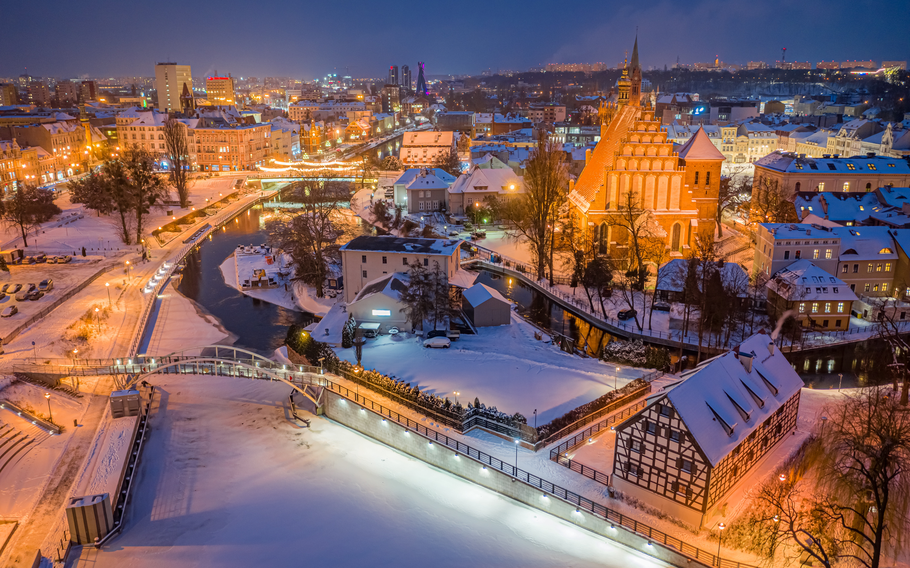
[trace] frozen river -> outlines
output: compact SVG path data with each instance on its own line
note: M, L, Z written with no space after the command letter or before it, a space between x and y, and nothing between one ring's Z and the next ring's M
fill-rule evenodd
M285 419L284 402L289 390L284 384L239 379L164 375L156 380L160 394L139 472L137 489L123 534L102 551L85 551L82 558L67 565L82 568L126 567L371 566L422 567L505 566L540 567L567 566L663 566L607 540L433 468L323 418L312 417L310 429L298 428Z

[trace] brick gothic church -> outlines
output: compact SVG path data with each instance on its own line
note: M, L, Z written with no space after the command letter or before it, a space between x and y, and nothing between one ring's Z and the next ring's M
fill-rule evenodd
M685 252L694 245L696 236L710 240L714 238L717 200L723 157L701 129L684 145L675 151L665 132L661 131L650 98L646 96L643 107L641 88L642 77L636 36L631 62L627 63L618 82L618 99L601 107L601 137L569 195L583 226L594 232L597 253L623 257L626 242L626 230L610 221L622 210L629 210L629 192L632 196L633 211L649 212L650 233L664 239L671 256L685 256Z

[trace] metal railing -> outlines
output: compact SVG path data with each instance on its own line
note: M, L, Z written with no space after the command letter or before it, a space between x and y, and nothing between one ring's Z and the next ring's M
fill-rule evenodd
M559 439L572 432L586 425L591 423L636 399L651 392L651 385L649 381L647 384L634 391L611 402L606 406L583 417L555 432L543 440L540 440L544 443Z
M723 559L717 555L699 548L603 505L490 455L449 436L428 428L422 424L367 398L344 386L325 379L325 387L360 406L396 423L428 439L430 443L438 443L476 461L485 466L494 468L516 479L575 506L579 511L583 510L611 522L611 528L621 527L647 538L653 543L683 554L710 566L716 566L720 568L756 568L750 565L735 561Z

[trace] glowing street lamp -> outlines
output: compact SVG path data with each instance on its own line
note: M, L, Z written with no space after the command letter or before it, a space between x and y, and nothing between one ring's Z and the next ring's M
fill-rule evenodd
M53 420L50 402L50 395L49 393L45 393L44 395L47 400L48 407L49 413L49 419L52 423Z
M112 305L109 286L110 286L109 282L106 282L105 285L106 287L109 300L109 306L111 306Z
M722 521L718 526L719 535L718 538L718 553L717 551L718 566L720 566L722 534L722 532L726 527Z

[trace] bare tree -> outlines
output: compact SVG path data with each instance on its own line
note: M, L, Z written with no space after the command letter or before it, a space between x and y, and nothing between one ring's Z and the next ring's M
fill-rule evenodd
M717 228L717 233L718 237L722 237L722 219L723 213L727 210L737 206L748 199L751 192L751 185L747 182L735 182L731 177L722 177L719 184L716 215L715 219Z
M750 207L750 220L754 223L793 223L798 222L794 205L790 200L790 196L778 181L765 177L761 177L752 184Z
M28 246L27 238L30 231L37 228L43 222L49 220L52 216L61 212L60 208L54 203L54 192L48 189L29 185L21 185L18 190L14 191L10 197L0 203L0 213L6 226L19 232L22 239L24 248Z
M555 230L561 209L566 200L568 173L565 155L560 145L548 140L546 136L541 136L536 147L531 153L526 166L524 180L528 192L506 200L498 206L502 218L510 224L509 232L514 236L521 237L528 241L536 266L536 277L539 281L545 277L548 261L550 265L552 278L552 253L555 237Z
M458 155L457 150L453 148L449 151L439 155L434 163L434 167L441 169L454 176L459 176L462 172L462 163Z
M910 394L910 376L908 376L908 365L910 365L910 344L902 333L906 333L906 329L902 330L900 326L900 321L894 318L896 311L893 307L889 309L890 299L879 299L873 307L873 313L877 314L878 322L876 335L888 345L890 361L887 365L893 384L893 390L901 390L900 404L904 407L908 407L908 394Z
M269 222L266 227L269 234L269 242L289 255L295 270L295 278L315 288L317 297L323 297L325 282L330 270L330 265L340 263L339 240L346 232L341 222L341 208L350 197L347 183L315 180L306 180L295 185L290 192L294 200L303 203L299 213L288 220L276 219Z
M618 207L618 214L613 217L614 226L624 229L620 238L625 238L629 253L627 260L627 274L631 287L635 290L640 291L644 289L649 274L648 261L649 252L659 244L654 241L662 240L657 236L656 231L650 211L643 207L638 192L630 190L620 197Z
M176 118L170 117L164 122L163 133L165 141L166 155L171 167L169 171L170 180L177 192L181 209L189 206L189 169L190 165L189 156L189 147L186 133L187 127Z
M433 285L430 273L417 258L409 264L408 274L409 280L407 289L400 293L400 302L403 306L400 310L411 324L413 331L418 328L423 329L423 324L434 310L433 293Z

